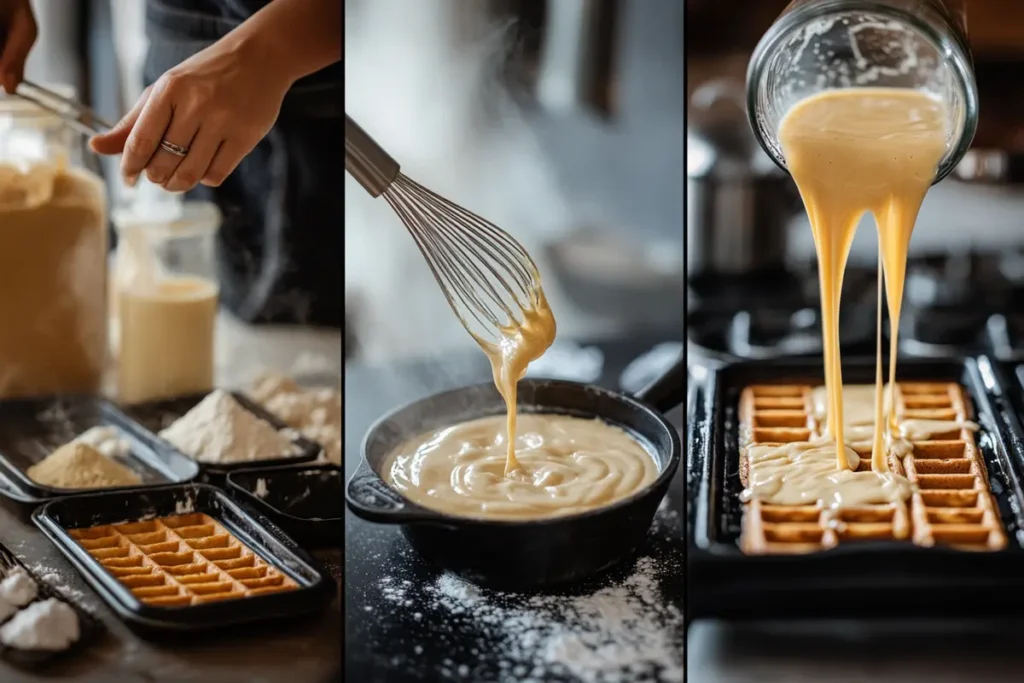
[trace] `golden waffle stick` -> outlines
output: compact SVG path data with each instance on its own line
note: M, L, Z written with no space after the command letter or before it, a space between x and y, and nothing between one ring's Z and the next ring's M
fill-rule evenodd
M149 597L144 601L151 606L164 607L181 607L191 605L193 601L192 596L178 595L167 596Z
M132 557L113 558L105 559L101 559L101 564L109 568L138 567L142 566L144 561L143 556L136 556Z
M889 456L890 469L905 476L916 486L908 504L898 503L827 510L819 506L778 506L755 500L745 504L740 545L746 553L806 553L857 540L910 538L918 546L944 545L966 550L997 550L1005 547L1007 540L989 488L987 471L976 446L973 431L958 429L912 443L913 451L901 460ZM753 444L781 444L821 437L826 425L815 420L810 385L758 385L745 388L739 400L741 448ZM971 419L970 405L961 386L954 383L897 383L894 394L896 420L921 419L965 422ZM863 457L859 470L870 470L869 451L859 448L857 453ZM741 456L741 478L745 483L750 464Z
M128 535L126 536L127 540L135 545L144 546L165 542L168 537L166 532L160 531Z
M188 575L182 575L177 577L177 581L182 584L197 584L212 583L218 581L221 575L219 572L211 572L213 573L208 573Z
M126 577L146 575L150 575L154 573L152 567L145 566L133 567L126 567L120 568L106 566L107 570L116 577Z
M250 567L257 566L255 556L251 555L247 555L240 558L215 561L212 563L224 571L245 567Z
M142 602L150 606L175 607L276 593L297 589L297 583L258 557L212 518L198 513L148 521L72 530L68 533Z
M88 550L114 547L118 547L119 539L116 537L102 537L104 538L92 539L83 539L78 541L82 547Z
M260 567L244 567L236 569L226 570L227 574L236 579L240 580L257 578L261 578L266 575L266 569L265 565Z

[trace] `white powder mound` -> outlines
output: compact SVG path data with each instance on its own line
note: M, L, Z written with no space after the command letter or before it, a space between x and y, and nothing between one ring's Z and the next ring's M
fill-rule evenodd
M0 598L0 622L4 621L18 610L18 607Z
M28 573L22 567L13 567L6 575L0 585L0 599L17 607L21 607L35 599L38 593L38 586Z
M126 457L130 452L130 443L122 437L115 427L103 425L93 427L76 437L74 441L87 444L109 458Z
M161 437L197 461L207 463L232 463L273 459L297 455L300 449L286 436L276 431L272 425L257 417L239 404L231 394L222 390L216 390L207 396L191 410L160 433Z
M0 629L0 641L8 646L24 650L38 650L57 651L65 649L78 640L80 635L78 617L69 605L53 598L34 603L17 614Z
M249 391L249 395L267 410L309 439L322 445L321 459L337 465L341 464L342 414L341 390L331 388L303 389L291 377L272 372L263 375L255 381Z
M583 683L677 683L683 681L683 616L680 609L663 598L657 579L659 569L651 558L640 558L633 573L623 581L583 596L524 596L481 589L446 573L427 589L429 607L459 619L468 619L497 646L487 652L487 658L499 658L499 683L520 683L570 677ZM413 604L410 581L399 583L387 576L381 580L382 596L388 601L408 608ZM456 664L452 661L447 671L454 680L478 680L471 662Z

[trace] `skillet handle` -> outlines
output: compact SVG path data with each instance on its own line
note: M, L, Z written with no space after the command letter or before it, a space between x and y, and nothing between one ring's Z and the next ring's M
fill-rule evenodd
M371 522L389 524L399 524L420 521L433 521L439 519L438 515L406 500L398 493L385 484L381 478L372 470L364 460L353 475L346 489L346 502L350 510L359 517Z
M669 412L683 403L686 398L688 379L686 359L685 355L660 377L638 391L633 397L653 407L661 413Z

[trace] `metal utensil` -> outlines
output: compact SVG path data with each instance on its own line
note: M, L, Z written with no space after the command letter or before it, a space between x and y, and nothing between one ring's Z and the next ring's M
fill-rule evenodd
M374 197L383 196L413 237L452 309L470 333L492 339L499 337L500 328L522 321L524 312L532 307L540 290L538 269L526 250L512 237L492 223L442 197L401 173L399 164L346 114L345 140L346 170Z
M788 223L801 206L792 180L761 151L753 137L746 119L741 85L726 80L708 82L693 93L690 110L694 122L687 132L687 271L691 280L703 276L734 276L756 272L785 271L788 246Z
M71 128L84 135L89 136L105 132L113 126L97 115L93 110L78 102L49 89L23 79L16 90L15 95L33 103L41 108L62 118Z

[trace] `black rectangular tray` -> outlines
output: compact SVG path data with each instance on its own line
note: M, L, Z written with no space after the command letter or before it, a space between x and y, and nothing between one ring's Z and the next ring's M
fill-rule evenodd
M997 552L971 552L939 547L923 549L906 541L864 542L807 554L787 556L746 556L738 546L742 508L739 498L738 396L742 388L754 383L822 382L823 364L820 358L735 363L710 372L688 414L687 492L688 498L687 617L755 618L858 617L904 617L938 615L991 616L1017 614L1024 609L1024 528L1020 423L1002 397L1005 393L1000 374L987 356L953 360L901 359L897 372L899 381L959 381L971 398L980 430L976 437L1008 539L1008 548ZM873 383L875 358L843 360L844 383Z
M59 651L21 650L0 644L0 662L5 662L25 670L41 670L52 663L75 655L91 645L103 628L100 622L81 607L41 579L39 575L23 563L7 548L0 543L0 578L11 568L20 567L31 577L38 587L37 596L32 602L55 598L71 607L75 611L79 624L79 638L66 649ZM0 619L0 626L7 621Z
M219 489L203 484L187 484L153 489L89 494L53 500L36 510L32 517L37 527L53 542L118 616L134 630L146 635L154 635L225 628L233 625L300 616L321 611L330 603L336 590L333 579L289 537L264 517L240 506ZM300 587L292 591L184 607L156 607L143 604L67 533L68 529L120 523L188 513L204 513L212 517L261 558L294 580Z
M343 535L344 499L345 480L341 469L332 465L300 465L241 470L227 474L227 488L232 497L262 513L303 546L307 548L342 547ZM260 481L266 492L260 496Z
M196 406L208 394L198 394L151 402L125 406L121 407L128 416L156 435ZM302 450L298 455L262 460L228 464L197 463L203 474L210 475L219 480L218 484L223 483L223 478L227 473L244 469L271 467L307 463L316 459L322 449L320 445L298 435L293 441ZM286 424L240 392L230 392L242 407L280 430L289 428ZM158 436L158 440L171 448L174 448Z
M37 484L26 475L28 468L42 460L55 450L92 427L101 426L113 427L130 445L130 455L114 459L140 475L141 485L101 489L105 491L120 491L141 487L160 486L191 481L199 474L198 464L134 422L112 403L100 397L82 395L78 396L54 396L0 401L0 471L22 492L33 498L46 499L83 493L82 489L63 489Z

